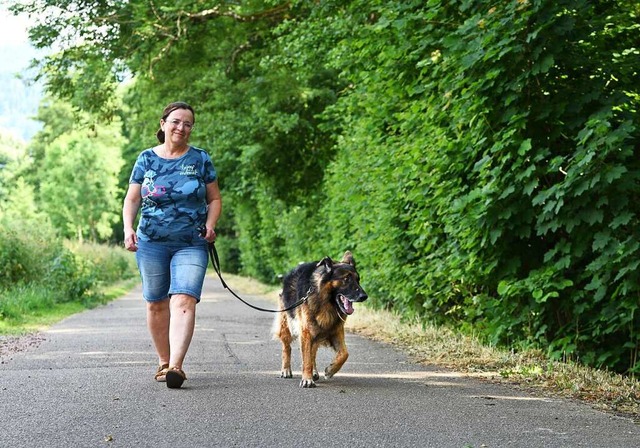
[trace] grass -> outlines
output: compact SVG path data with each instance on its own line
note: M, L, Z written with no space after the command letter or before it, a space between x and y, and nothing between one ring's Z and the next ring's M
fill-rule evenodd
M10 282L0 282L0 335L18 335L36 332L68 316L89 308L95 307L123 294L139 281L134 255L120 247L87 242L58 241L46 257L41 252L42 248L25 246L19 251L21 257L14 260L17 266L34 265L29 269L24 268L22 278L15 279Z
M0 319L0 335L6 335L17 336L41 331L45 329L49 326L60 321L69 316L83 311L114 299L123 295L139 282L139 278L131 278L100 287L96 289L96 297L100 298L95 300L80 302L73 301L69 302L46 304L48 305L33 309L18 319Z
M635 422L640 423L640 383L637 379L580 365L573 362L560 362L549 359L542 352L533 350L516 353L503 349L483 345L478 339L457 333L449 329L416 322L411 323L403 322L399 316L388 312L359 307L346 323L348 330L375 340L392 344L406 352L414 362L442 366L485 380L499 382L525 389L535 394L575 399L587 403L597 409L632 418Z
M70 315L83 311L85 308L81 303L73 302L66 302L68 303L56 304L49 308L32 312L18 321L14 320L0 320L0 335L6 335L17 336L40 331Z

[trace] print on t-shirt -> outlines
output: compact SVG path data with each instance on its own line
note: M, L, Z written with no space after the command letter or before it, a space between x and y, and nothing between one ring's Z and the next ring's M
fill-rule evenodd
M142 207L154 207L158 204L151 198L156 197L164 196L166 190L164 186L155 185L154 179L156 175L156 172L152 170L147 170L144 175L144 179L141 188L142 203Z

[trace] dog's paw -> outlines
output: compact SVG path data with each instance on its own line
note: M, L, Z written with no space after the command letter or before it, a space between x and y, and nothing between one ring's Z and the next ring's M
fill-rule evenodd
M319 380L320 376L317 370L314 370L313 375L312 377L314 381L315 381Z
M281 371L281 373L280 377L283 378L291 378L293 377L292 372L289 368L288 370L285 370Z
M327 380L332 378L334 376L335 372L332 371L330 367L327 367L325 370L324 374L324 378Z
M302 379L300 383L300 387L303 388L315 388L316 386L315 381L314 383L313 379Z

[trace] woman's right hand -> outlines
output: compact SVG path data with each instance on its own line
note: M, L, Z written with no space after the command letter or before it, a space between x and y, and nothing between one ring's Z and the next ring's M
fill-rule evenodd
M131 183L127 191L123 205L123 219L124 241L124 245L127 250L133 252L137 251L138 239L134 227L134 221L140 207L141 199L141 184Z
M136 252L138 248L137 246L138 242L136 232L131 229L132 230L125 230L125 234L124 243L125 249L132 252Z

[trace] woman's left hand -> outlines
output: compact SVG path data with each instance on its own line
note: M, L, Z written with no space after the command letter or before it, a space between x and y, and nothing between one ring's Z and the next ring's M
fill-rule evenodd
M214 229L209 227L205 227L205 233L202 235L204 239L210 243L214 242L216 238L216 233Z

